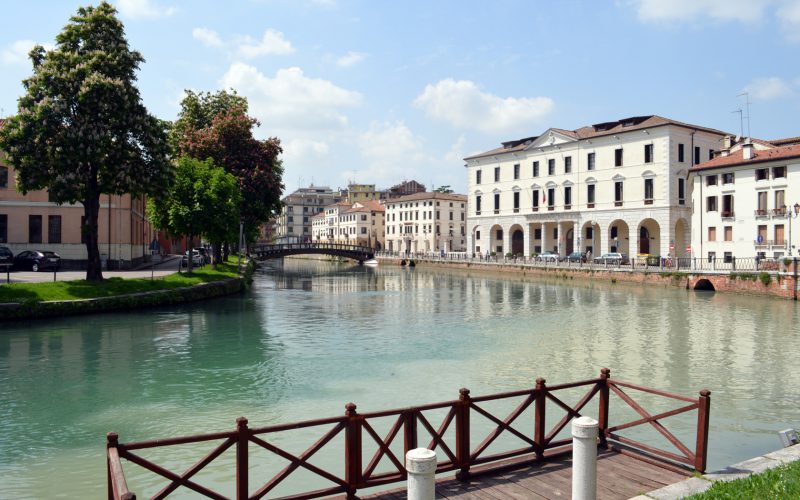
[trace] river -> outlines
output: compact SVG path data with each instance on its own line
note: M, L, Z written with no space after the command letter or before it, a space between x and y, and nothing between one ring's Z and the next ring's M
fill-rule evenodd
M250 291L233 297L127 314L109 314L0 325L0 498L105 498L104 434L113 430L125 441L234 429L235 418L244 414L253 426L343 414L345 402L357 402L360 411L373 411L458 398L459 387L469 387L474 395L532 387L538 376L553 384L595 377L603 366L611 368L613 377L692 397L703 387L712 391L709 470L779 448L776 430L800 426L800 326L800 310L794 301L561 279L538 281L456 271L354 266L290 259L259 268ZM126 464L129 485L142 497L165 485ZM227 493L233 476L222 461L204 479ZM287 443L297 454L308 445L300 435ZM695 422L674 419L679 431L693 428ZM179 455L157 457L166 465L177 465ZM319 459L335 468L337 459ZM202 455L193 455L184 468Z

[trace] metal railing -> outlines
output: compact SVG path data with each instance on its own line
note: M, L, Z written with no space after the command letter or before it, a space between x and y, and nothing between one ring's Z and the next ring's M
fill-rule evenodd
M702 390L696 399L611 379L610 370L603 368L599 378L549 386L540 377L534 388L475 397L466 389L460 389L458 400L370 413L358 413L355 403L348 403L343 416L261 427L249 428L247 419L240 416L233 431L139 442L121 443L116 432L107 435L108 496L109 500L136 498L127 485L122 460L138 465L170 482L151 498L162 499L179 488L186 488L204 497L222 499L227 497L191 479L231 447L235 449L236 499L256 499L264 497L300 468L333 484L329 487L295 494L281 498L307 499L343 493L352 499L360 489L404 481L407 477L402 458L391 449L394 441L402 439L404 453L420 446L443 453L447 458L437 464L436 473L458 471L457 477L467 479L473 466L492 464L500 468L510 458L520 457L529 461L541 461L570 451L571 439L558 437L574 417L578 418L596 396L601 445L650 460L656 459L699 472L706 470L710 403L710 391ZM215 448L182 473L173 472L143 457L136 451L210 441L220 442ZM312 464L310 459L341 433L344 438L343 473L335 474ZM695 410L697 414L694 443L683 443L660 420ZM278 434L299 429L322 436L301 454L294 454L276 445ZM276 474L259 472L249 463L250 443L290 463ZM689 404L665 412L650 414L625 391L636 391ZM649 425L677 451L677 453L622 435L623 430ZM639 419L611 424L609 417L612 396L617 396L623 408L633 409ZM486 453L502 434L513 436L525 446ZM558 392L584 387L586 391L575 404L569 406ZM493 401L506 401L515 405L513 410L495 415L486 404ZM384 418L394 423L383 437L376 430L376 420ZM490 421L488 434L471 425L473 416ZM564 416L548 428L546 417L554 420L547 402ZM518 419L529 406L533 408L532 430L529 419ZM386 457L390 463L388 471L377 473L377 466ZM434 420L431 410L447 411L441 421Z

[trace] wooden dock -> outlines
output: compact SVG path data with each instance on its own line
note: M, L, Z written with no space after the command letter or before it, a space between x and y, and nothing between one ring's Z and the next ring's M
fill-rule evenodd
M571 499L571 461L568 455L564 457L501 472L478 475L463 482L453 478L437 480L436 498L469 500L532 499ZM631 456L608 450L598 450L598 482L597 499L602 500L616 500L627 499L683 480L690 476L690 472L680 472L672 468L668 469ZM405 490L401 488L365 497L374 500L398 500L407 498Z

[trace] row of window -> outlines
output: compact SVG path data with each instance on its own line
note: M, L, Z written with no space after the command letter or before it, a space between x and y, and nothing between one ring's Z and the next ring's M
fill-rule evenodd
M734 195L730 194L721 196L722 202L721 217L734 217ZM708 196L706 199L706 212L715 212L719 211L719 205L718 203L719 197L715 196Z
M325 209L322 207L316 207L316 211L315 209L314 211L314 207L303 206L303 213L314 212L320 213ZM294 212L293 208L295 208L292 206L287 206L286 208L286 212L288 213L292 213ZM327 202L329 200L323 200Z
M387 226L387 234L420 234L420 225L414 225L409 225ZM427 225L422 225L422 232L433 234L433 225L429 224ZM442 232L441 226L436 225L436 235L440 235ZM465 236L465 229L463 225L461 227L461 235ZM453 231L451 228L449 235L453 237Z
M412 212L408 212L390 213L388 219L390 222L401 221L420 220L419 215L420 211L414 211ZM422 220L433 220L433 211L422 211ZM440 220L440 213L437 209L435 212L435 219ZM449 214L449 220L454 220L454 212L450 211ZM461 221L464 221L465 216L463 212L461 212Z
M644 144L644 163L651 163L654 161L653 144ZM614 158L614 166L619 167L623 166L623 148L616 148ZM596 154L593 152L587 154L587 171L595 170L596 164ZM572 172L572 156L565 156L563 159L563 173L568 174ZM556 159L547 159L547 175L550 176L556 175ZM532 161L532 177L536 178L540 176L540 161ZM513 165L513 179L516 180L520 179L521 173L521 165L518 163ZM501 178L501 167L498 166L494 168L494 182L500 182ZM679 144L678 152L679 162L684 162L684 144ZM476 184L482 184L482 172L479 168L476 172ZM700 162L700 147L695 147L695 164ZM709 149L709 159L713 159L713 149Z
M539 211L540 204L546 204L549 210L554 210L556 203L556 188L550 188L541 191L541 199L539 189L532 190L532 211ZM652 204L654 197L654 178L644 179L644 204ZM614 198L615 206L623 206L624 198L624 181L616 181L614 185ZM587 184L587 208L594 208L596 196L596 184ZM563 191L563 201L564 209L571 210L572 200L572 186L564 186ZM678 178L678 204L685 205L685 179ZM520 209L520 192L516 190L513 194L513 212L518 213ZM500 213L500 193L494 193L494 213ZM476 195L476 215L480 215L482 210L482 195Z
M783 216L786 215L785 194L785 190L775 190L773 194L773 199L774 201L772 213L775 215L779 215ZM768 191L759 191L757 194L757 205L755 211L755 216L759 217L768 215Z
M46 218L48 223L47 230L47 243L54 244L59 244L62 240L62 215L50 215ZM45 243L43 240L43 215L29 215L28 226L28 243ZM0 214L0 243L8 243L8 214ZM81 225L83 225L84 217L81 217ZM83 236L80 242L85 243Z
M408 202L406 203L400 203L388 204L386 208L388 209L407 208L413 208L421 206L419 202ZM432 207L435 203L432 201L423 201L422 204L423 207L430 206ZM436 201L434 206L440 206L440 202ZM453 202L449 202L449 208L454 206ZM464 208L464 203L461 203L459 207Z
M784 224L777 224L773 226L773 239L770 240L768 236L768 225L758 225L757 230L757 238L754 243L758 246L775 245L781 246L785 245L785 228ZM723 241L729 242L733 242L733 226L723 226ZM709 226L707 232L707 240L710 242L717 242L717 228L714 226Z

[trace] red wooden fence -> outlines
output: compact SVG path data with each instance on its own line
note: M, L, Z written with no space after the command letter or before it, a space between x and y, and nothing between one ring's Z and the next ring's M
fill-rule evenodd
M222 499L226 497L193 481L192 477L231 447L236 449L236 500L257 499L266 496L298 469L302 468L334 484L330 487L280 498L287 499L308 499L343 493L354 498L358 490L405 480L404 456L397 456L390 447L402 435L404 453L420 446L441 451L447 458L438 463L437 474L455 470L459 479L469 478L471 466L484 465L482 473L493 464L515 457L530 456L535 461L570 451L571 438L555 438L597 395L601 445L648 460L663 460L702 472L706 469L710 400L710 391L701 390L698 398L690 398L611 379L609 370L603 368L599 378L547 387L544 379L537 379L535 388L472 398L468 389L461 389L457 400L407 408L360 414L354 403L347 403L344 416L262 427L249 428L247 419L240 417L234 431L139 442L120 443L116 433L109 433L107 447L108 499L131 500L137 498L127 487L122 463L125 459L169 480L169 484L151 498L160 500L182 486L209 498ZM181 474L166 469L136 454L136 450L220 440L221 444ZM248 449L250 442L288 461L289 465L265 481L248 475ZM297 457L270 442L267 437L284 431L322 427L322 437ZM310 463L309 459L344 431L344 476L340 477ZM659 421L665 418L697 410L696 442L693 449L682 442ZM669 411L651 415L627 393L625 389L643 392L688 404ZM676 449L676 453L620 435L622 430L649 424ZM642 417L632 421L610 425L609 410L612 394ZM511 434L526 444L522 448L485 455L486 450L503 433ZM485 409L483 402L521 398L512 412L501 419ZM487 436L476 436L471 432L470 417L476 413L497 425ZM514 427L516 420L532 404L534 408L534 431L532 437ZM555 393L584 386L588 390L573 407L565 403ZM548 400L567 413L552 428L546 428L546 404ZM377 419L394 417L394 423L383 438L371 423ZM436 428L422 412L439 409L448 411L441 423ZM378 449L365 465L365 441L374 441ZM376 473L376 468L385 456L392 463L390 472ZM451 425L455 427L455 445L451 448L443 438ZM430 442L420 442L427 432L431 437Z

